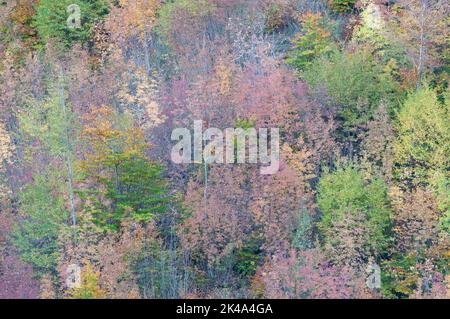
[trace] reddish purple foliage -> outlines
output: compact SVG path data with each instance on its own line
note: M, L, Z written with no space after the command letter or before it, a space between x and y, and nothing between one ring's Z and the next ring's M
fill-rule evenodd
M31 267L23 264L16 256L5 256L0 262L0 299L37 299L39 292L39 286L37 281L33 279L33 273Z
M298 254L295 250L291 251L288 256L278 255L273 257L271 263L266 268L262 275L265 288L265 298L288 298L311 299L347 299L361 297L358 295L364 291L363 287L364 281L356 277L354 273L350 270L345 268L339 269L326 261L319 249L313 249Z

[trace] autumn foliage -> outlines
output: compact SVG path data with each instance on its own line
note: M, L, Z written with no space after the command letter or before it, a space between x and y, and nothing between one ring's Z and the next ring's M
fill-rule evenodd
M447 1L304 0L117 0L20 1L0 3L0 263L0 298L86 299L121 298L293 298L336 299L365 298L448 298L450 292L449 119ZM181 127L192 133L194 121L206 129L240 128L244 133L266 128L279 129L279 169L274 175L261 175L262 163L175 163L171 157L174 130ZM67 24L69 3L81 7L80 27L73 29ZM239 142L234 139L230 142L233 153Z

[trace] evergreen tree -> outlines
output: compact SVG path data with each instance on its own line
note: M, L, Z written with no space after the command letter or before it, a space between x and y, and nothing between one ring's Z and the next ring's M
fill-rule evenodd
M61 0L57 1L51 0L41 0L36 6L36 13L34 19L34 25L41 40L42 44L46 44L50 39L55 39L64 46L69 47L75 42L79 42L83 43L90 39L92 26L110 11L106 0ZM79 9L80 25L72 28L69 20L75 11L69 10L69 6L74 6L75 4Z

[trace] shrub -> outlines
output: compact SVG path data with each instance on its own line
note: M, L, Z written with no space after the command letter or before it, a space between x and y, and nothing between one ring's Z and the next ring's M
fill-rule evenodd
M361 246L359 250L376 256L382 253L387 247L389 241L390 211L387 200L387 187L382 180L365 181L358 167L352 164L347 164L332 172L327 172L321 177L318 187L318 196L317 200L319 208L323 215L318 227L324 238L324 243L335 250L339 247L341 243L350 240L352 245L357 241ZM343 227L341 222L349 222L349 227ZM362 231L354 229L358 226ZM353 225L350 221L354 221Z
M302 70L306 67L310 65L315 58L322 56L333 51L333 42L331 36L330 27L320 13L315 14L313 13L307 13L301 17L302 30L293 40L294 47L287 61L291 65L298 70Z
M66 47L70 47L75 42L79 42L84 43L90 39L92 26L104 16L108 13L109 9L106 0L62 0L58 1L50 0L41 0L36 7L36 14L34 18L34 25L37 31L43 46L51 39L55 39ZM70 15L67 11L68 6L73 4L78 5L80 9L81 27L72 29L68 26L67 21Z
M354 9L356 2L356 0L330 0L329 3L332 10L337 13L341 14L350 13Z
M365 52L350 53L348 52L338 52L328 57L323 57L315 60L301 75L312 88L317 92L324 90L327 97L323 99L325 104L331 108L336 107L338 110L338 118L341 123L343 134L354 131L355 129L364 125L373 117L374 112L383 100L387 106L388 111L392 111L397 104L398 91L398 86L388 74L384 73L383 68L380 64L375 61L371 55Z

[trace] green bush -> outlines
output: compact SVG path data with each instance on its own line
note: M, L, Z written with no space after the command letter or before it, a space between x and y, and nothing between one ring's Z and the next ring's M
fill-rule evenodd
M33 24L37 31L41 45L45 45L50 39L55 39L60 44L69 47L75 42L85 43L91 37L91 28L95 22L101 20L102 17L108 14L109 10L108 5L106 0L60 0L56 1L52 0L41 0L36 6L36 13ZM80 17L81 27L72 29L68 25L67 20L70 15L67 11L68 6L73 4L78 5L80 9Z
M382 65L376 62L371 55L365 52L350 53L348 52L338 52L328 57L323 57L315 60L310 67L305 70L301 75L313 90L320 92L323 88L326 94L329 98L324 99L325 103L330 107L337 107L338 111L338 116L344 133L353 131L358 127L365 125L372 117L375 111L379 106L381 101L385 102L391 112L396 107L399 94L399 87L392 79L390 75L385 73Z
M103 193L96 190L82 191L79 192L80 197L90 201L91 205L85 209L91 213L94 223L106 231L117 231L122 221L128 218L136 222L146 223L157 218L167 210L167 204L168 200L165 189L165 182L162 177L163 169L160 165L150 162L146 159L139 157L126 158L117 168L120 174L110 179L101 178L101 182L107 191ZM111 207L106 207L101 200L105 198L112 202Z
M424 86L422 89L409 95L397 115L397 139L394 144L394 176L403 188L410 189L418 187L430 187L434 192L440 209L443 213L441 220L441 228L448 233L450 229L450 195L448 169L450 165L450 129L448 124L449 112L448 99L441 103L436 92Z
M325 239L325 242L333 242L338 235L333 229L334 225L341 221L345 221L350 214L357 214L362 213L364 225L362 225L368 232L368 241L364 245L375 255L385 251L389 240L390 216L390 210L387 199L387 188L385 184L382 180L374 180L370 182L365 181L362 174L358 168L352 164L348 164L338 168L333 172L327 172L321 177L318 187L318 196L317 200L318 206L323 215L321 220L318 226Z
M13 242L20 254L22 260L32 265L37 274L41 275L48 272L52 273L56 272L57 261L59 254L57 241L61 230L68 218L68 213L64 207L64 201L62 197L55 195L51 180L48 176L40 175L34 176L35 181L33 185L28 186L20 196L20 208L23 215L23 220L15 228L12 234Z
M415 289L417 288L417 284L420 274L416 267L418 262L418 256L415 254L410 254L405 256L395 256L389 260L385 260L382 264L382 270L381 274L382 284L382 292L385 297L391 299L403 299L414 293Z
M330 6L333 11L340 14L352 12L354 8L356 3L356 0L330 0Z
M248 278L252 276L256 273L257 268L260 264L262 259L260 247L261 247L261 241L256 238L251 238L246 245L238 250L236 254L236 262L234 267L236 272L242 275L243 277Z
M450 146L450 131L448 123L449 113L449 107L448 100L441 104L436 93L426 87L409 95L405 102L398 113L397 132L398 138L394 145L395 155L395 175L397 179L405 185L414 186L420 185L424 186L431 185L438 189L438 185L442 185L442 190L447 170L449 166Z
M311 64L314 59L332 52L334 48L334 44L332 40L331 32L331 28L320 14L307 13L301 17L302 28L299 34L294 38L293 43L294 46L287 60L287 62L295 68L300 71Z

